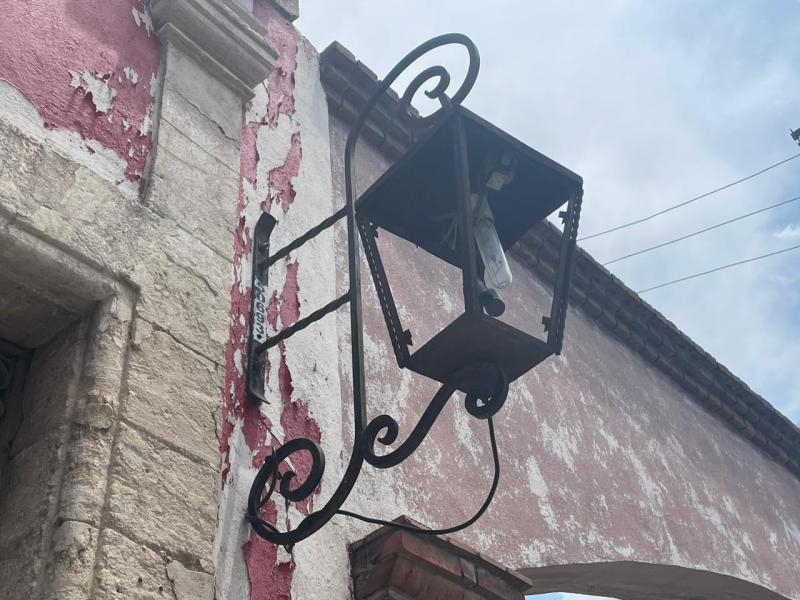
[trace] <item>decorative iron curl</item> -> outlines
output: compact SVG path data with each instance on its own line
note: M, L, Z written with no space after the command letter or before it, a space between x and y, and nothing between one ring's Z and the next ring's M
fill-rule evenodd
M381 415L372 420L365 428L361 440L361 451L366 462L375 467L383 469L395 466L402 462L414 452L424 439L446 404L456 390L452 384L444 384L438 391L407 439L397 448L392 452L382 455L376 454L374 449L377 441L387 447L396 441L399 431L399 427L397 421L389 415ZM382 431L386 432L381 436Z
M439 100L441 107L428 116L412 115L418 125L425 127L432 125L452 107L460 105L472 88L477 78L480 65L479 53L473 42L464 34L452 33L435 37L423 43L406 55L384 78L367 101L351 129L345 145L345 212L347 220L349 289L346 295L350 301L354 426L354 446L342 479L325 505L305 518L295 529L283 531L261 519L260 510L273 493L279 480L278 492L288 500L294 502L308 498L320 483L324 469L324 457L320 448L310 440L302 438L287 442L272 453L261 467L250 491L246 518L251 522L256 533L268 541L289 548L314 533L337 514L354 514L339 510L354 486L366 457L376 466L384 468L398 464L417 447L456 388L446 383L435 396L410 438L393 453L384 457L376 457L367 439L375 440L384 428L386 432L380 439L381 443L391 444L396 439L399 428L394 419L385 415L377 418L366 427L366 397L363 360L363 326L361 312L360 261L356 206L354 154L359 136L371 112L390 87L405 70L422 56L437 48L450 45L461 45L468 51L469 65L463 82L452 96L445 95L451 79L447 70L442 66L427 67L410 82L401 99L401 107L408 109L416 92L434 78L438 79L435 86L424 93L430 98ZM292 470L280 475L279 464L298 451L309 451L313 459L312 471L303 483L292 489L296 475ZM489 418L489 427L495 465L495 474L489 497L476 515L466 523L454 528L430 533L444 533L468 526L484 512L496 489L499 471L493 427ZM474 411L487 410L484 403ZM494 407L493 395L486 403Z
M491 363L480 363L469 367L460 374L461 380L457 374L457 381L462 389L467 389L465 400L465 407L468 413L477 419L486 419L495 415L503 406L507 397L509 384L507 376L503 369Z
M398 421L388 415L381 415L372 420L365 428L362 436L360 448L366 462L380 469L392 467L402 462L416 450L425 438L447 402L458 389L466 389L465 407L469 414L478 419L488 419L498 412L504 403L508 392L508 380L504 370L490 363L479 363L462 368L454 373L449 382L442 385L408 437L398 448L386 454L378 455L375 451L376 442L388 447L396 441L399 431Z
M263 520L260 515L262 507L269 501L277 487L280 494L289 502L299 502L311 496L319 484L325 469L325 457L320 447L309 438L298 438L287 442L271 452L259 470L250 490L246 516L257 533L266 539L282 535L275 526ZM279 469L281 464L295 454L301 452L307 452L311 455L312 463L311 470L303 482L295 486L294 484L298 477L295 471L290 468L281 473ZM292 544L290 540L276 543Z

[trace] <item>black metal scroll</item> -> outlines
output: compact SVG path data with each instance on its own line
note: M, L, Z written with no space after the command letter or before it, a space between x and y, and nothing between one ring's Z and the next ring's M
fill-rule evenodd
M248 501L247 518L260 536L273 543L289 547L311 535L338 513L378 523L382 521L339 510L355 484L364 462L383 469L398 464L418 447L445 404L457 389L472 389L466 399L466 408L474 417L489 419L490 440L495 458L495 474L489 496L479 511L469 521L453 528L428 533L442 533L455 531L474 522L487 507L497 486L499 466L491 417L504 402L508 387L504 374L496 368L485 365L474 365L453 374L452 381L442 386L407 440L389 454L378 456L373 450L375 440L387 446L396 440L399 426L391 417L382 414L367 425L364 373L360 270L359 227L356 204L354 152L361 132L372 110L401 73L424 54L441 46L460 45L468 51L469 65L464 81L452 97L446 95L451 76L443 66L426 68L411 81L401 100L401 106L408 109L415 94L430 80L437 80L433 88L425 92L428 97L439 101L441 107L428 116L415 116L419 127L431 127L450 108L464 101L476 80L480 63L477 48L469 38L461 34L445 34L427 41L405 56L385 77L366 103L348 136L345 148L345 183L346 205L323 222L270 256L268 241L274 222L267 218L257 226L255 236L253 291L253 328L250 341L249 391L254 399L263 401L263 364L267 349L340 307L349 303L352 362L354 442L349 462L340 483L323 507L309 515L292 530L283 531L261 519L261 508L276 492L292 503L302 501L310 497L321 481L324 471L324 455L318 445L307 439L292 440L273 450L261 468L252 486ZM347 223L349 288L346 293L275 336L265 337L260 328L262 304L266 298L267 271L271 265L344 217ZM291 457L301 452L310 454L312 466L304 481L290 468ZM485 383L488 368L495 388L488 390L475 378L478 374ZM465 377L477 383L471 388L464 383Z

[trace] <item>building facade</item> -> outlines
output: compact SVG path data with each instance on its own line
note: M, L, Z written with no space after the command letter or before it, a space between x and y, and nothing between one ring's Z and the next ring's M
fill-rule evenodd
M263 515L285 530L325 503L342 476L352 442L349 318L344 310L330 315L268 351L265 404L248 401L246 369L250 317L253 226L265 211L277 220L271 242L279 248L340 209L344 202L344 142L355 117L378 83L375 75L338 43L319 53L293 24L299 9L294 0L32 0L7 6L0 37L0 598L141 599L520 598L524 592L571 591L638 599L800 598L800 430L582 251L576 257L564 349L515 383L496 422L502 474L495 501L477 524L446 540L422 540L341 516L289 550L258 538L244 515L250 486L272 447L301 436L319 443L328 459L321 485L306 503L269 502ZM343 508L382 519L405 517L432 528L458 523L476 511L491 484L491 458L485 422L473 419L454 401L410 460L388 471L365 468ZM266 317L272 333L290 326L346 290L346 230L336 225L274 265ZM380 242L402 320L414 323L415 344L459 315L460 290L442 265L385 235ZM432 383L396 367L374 289L364 276L365 360L368 410L397 417L404 439L436 390ZM551 301L561 233L546 222L527 233L510 255L516 283L505 302L519 308L520 323L538 323ZM369 122L356 154L357 188L364 190L414 143L417 134L388 93ZM302 454L294 465L301 477L311 466Z

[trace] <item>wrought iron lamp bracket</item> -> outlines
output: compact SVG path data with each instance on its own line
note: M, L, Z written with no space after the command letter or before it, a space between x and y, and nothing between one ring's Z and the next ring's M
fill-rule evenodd
M487 420L494 459L495 474L489 495L477 514L465 523L448 529L424 532L437 534L455 531L474 522L488 506L498 484L499 468L492 418L502 406L508 393L508 378L500 366L483 362L462 367L446 379L406 440L387 454L375 453L375 444L389 446L397 440L399 425L391 416L381 415L367 422L362 323L359 239L363 245L399 366L404 368L409 360L410 332L402 329L377 248L374 225L359 210L356 199L354 153L359 136L372 110L399 76L414 62L429 51L448 45L459 45L467 49L469 64L464 81L451 97L445 93L450 83L450 75L442 65L426 68L410 82L401 99L401 105L423 130L432 127L463 101L475 83L479 68L479 55L474 43L463 34L445 34L423 43L403 58L378 85L352 126L345 145L345 206L313 228L271 255L269 239L276 222L269 214L263 214L254 230L252 293L252 322L248 355L248 390L251 401L264 401L264 378L265 356L269 349L344 305L349 305L353 399L353 447L342 479L324 506L305 517L294 529L283 531L261 518L261 509L276 491L288 502L299 502L309 498L322 480L325 462L321 448L308 438L291 440L272 451L265 461L251 487L246 517L258 535L273 543L289 547L311 535L337 514L353 516L375 523L383 522L340 510L356 482L365 462L377 468L390 468L405 460L421 443L449 399L459 390L466 391L465 408L473 417ZM268 268L344 218L347 232L348 288L345 293L277 334L267 335ZM459 206L458 220L462 252L466 257L464 271L464 293L467 312L478 310L474 245L471 241L471 217ZM440 107L428 116L420 116L410 110L412 98L428 82L436 79L435 85L425 92L428 97L439 101ZM580 197L570 200L566 215L564 248L574 248ZM311 471L300 476L290 467L291 456L304 451L311 456ZM456 162L466 165L465 135L462 126L454 127ZM565 293L552 307L551 321L562 324L566 303ZM549 329L547 342L554 352L560 351L561 326ZM469 193L469 176L461 172L458 184L460 194ZM560 258L571 262L570 254Z

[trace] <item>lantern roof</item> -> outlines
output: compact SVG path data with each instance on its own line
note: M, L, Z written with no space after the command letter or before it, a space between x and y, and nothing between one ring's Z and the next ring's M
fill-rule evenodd
M451 109L393 165L358 198L356 208L376 225L414 243L451 264L457 264L457 253L452 228L456 210L457 176L455 172L454 129L456 119L460 119L464 126L472 190L477 190L485 164L507 157L514 162L513 177L499 192L490 194L488 198L502 246L506 251L528 230L564 204L582 189L583 178L460 105Z

